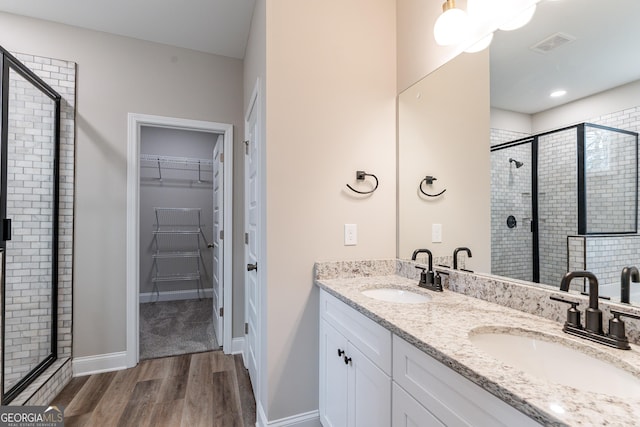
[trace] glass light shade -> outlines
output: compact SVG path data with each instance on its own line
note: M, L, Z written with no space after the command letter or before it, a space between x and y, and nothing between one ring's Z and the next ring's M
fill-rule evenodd
M500 30L509 31L517 29L522 27L528 23L532 18L535 13L536 9L536 5L535 4L515 16L515 17L499 27Z
M437 20L434 27L434 36L437 43L442 46L453 45L461 42L464 37L468 18L467 14L463 10L455 8L451 8L442 13Z
M493 16L499 13L502 8L502 3L498 0L467 0L467 8L466 10L470 18L478 17L481 18Z
M474 53L479 52L485 49L491 44L493 37L493 33L490 33L490 34L486 36L465 50L465 52L470 53Z

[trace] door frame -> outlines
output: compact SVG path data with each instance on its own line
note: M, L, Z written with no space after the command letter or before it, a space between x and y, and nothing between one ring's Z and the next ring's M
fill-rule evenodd
M225 311L223 321L224 336L221 344L225 353L231 353L233 308L232 297L232 263L233 249L232 245L233 169L233 125L230 124L133 113L128 113L127 166L127 212L126 257L126 367L135 367L139 360L139 254L139 195L140 173L139 169L140 159L140 128L145 126L216 133L224 135L224 176L225 186L223 192L224 213L223 228L227 230L227 238L223 240L224 259L223 264L223 296Z

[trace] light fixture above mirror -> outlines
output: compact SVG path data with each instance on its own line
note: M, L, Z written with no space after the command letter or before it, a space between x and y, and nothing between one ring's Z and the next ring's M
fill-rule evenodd
M535 14L537 0L466 0L466 10L457 7L455 0L445 0L442 6L443 12L438 18L434 26L434 38L440 46L466 45L465 51L469 53L479 52L490 46L493 36L493 32L498 29L508 31L519 28L527 24Z
M466 30L470 23L468 13L456 6L455 0L447 0L442 4L443 12L438 18L434 26L434 35L436 42L440 45L445 46L458 44L464 40Z

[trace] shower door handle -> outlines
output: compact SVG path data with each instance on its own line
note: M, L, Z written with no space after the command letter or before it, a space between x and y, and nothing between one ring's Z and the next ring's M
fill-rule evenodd
M3 241L7 241L11 240L11 219L7 218L6 218L2 220L2 239Z

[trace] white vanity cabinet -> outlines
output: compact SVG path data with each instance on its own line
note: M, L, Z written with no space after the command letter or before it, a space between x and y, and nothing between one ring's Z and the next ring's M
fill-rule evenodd
M498 426L541 427L535 421L402 339L394 335L393 340L393 427L416 426Z
M482 388L391 332L325 291L320 290L320 388L319 405L320 419L323 427L381 427L496 426L541 427L538 423Z
M391 423L391 333L368 318L324 291L320 292L320 391L319 404L321 424L325 427L388 427Z

